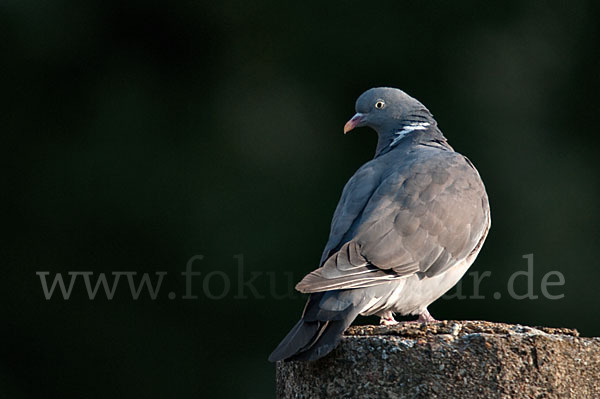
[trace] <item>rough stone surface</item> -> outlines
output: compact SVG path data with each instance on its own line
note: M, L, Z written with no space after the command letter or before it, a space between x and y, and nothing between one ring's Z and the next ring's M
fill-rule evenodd
M577 331L563 328L531 327L481 321L442 321L427 324L413 323L402 323L396 326L354 326L347 331L339 347L326 357L314 362L278 362L276 369L277 398L521 398L600 398L600 338L580 338Z

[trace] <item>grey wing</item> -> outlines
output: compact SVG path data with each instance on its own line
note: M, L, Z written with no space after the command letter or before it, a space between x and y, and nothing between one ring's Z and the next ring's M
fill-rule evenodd
M333 216L329 238L320 261L321 266L331 254L338 250L348 232L364 210L380 182L379 172L372 161L362 166L352 177L345 186Z
M484 186L476 170L466 158L454 152L440 152L430 156L424 156L389 176L380 183L369 199L365 207L349 229L352 235L325 262L322 266L305 277L296 287L300 292L314 292L339 289L368 287L416 273L429 277L442 273L480 247L488 231L490 222L488 201Z

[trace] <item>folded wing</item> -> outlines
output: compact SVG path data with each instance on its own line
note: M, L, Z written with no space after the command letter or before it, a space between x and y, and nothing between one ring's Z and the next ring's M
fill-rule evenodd
M405 158L400 169L392 163L378 162L379 170L369 163L365 164L348 183L345 188L333 218L330 237L322 258L322 266L306 276L296 287L299 291L308 293L340 289L368 287L416 273L429 277L442 273L450 267L465 258L481 244L489 226L489 207L485 190L478 173L466 158L454 151L421 150L416 154Z

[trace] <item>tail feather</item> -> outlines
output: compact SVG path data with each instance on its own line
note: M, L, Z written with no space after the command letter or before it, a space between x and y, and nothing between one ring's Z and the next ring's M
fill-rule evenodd
M321 331L319 336L310 347L296 354L288 359L286 360L309 361L316 360L326 355L336 348L340 341L343 333L355 318L355 316L350 319L330 321L326 322Z
M298 322L286 336L272 353L269 357L269 361L274 362L289 358L305 347L310 345L311 341L318 332L319 328L318 322L306 322L302 319L298 321Z
M304 312L303 316L276 348L269 357L269 361L274 362L281 360L316 360L331 352L338 344L344 331L357 316L359 312L354 304L344 304L338 312L321 308L322 300L331 300L331 294L318 293L311 295ZM322 298L327 294L330 298Z

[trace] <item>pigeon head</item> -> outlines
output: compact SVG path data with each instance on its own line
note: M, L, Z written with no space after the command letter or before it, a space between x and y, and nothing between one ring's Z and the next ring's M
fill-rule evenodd
M355 108L357 113L348 121L344 127L344 134L358 127L367 126L377 131L380 135L400 130L407 125L415 123L431 123L433 119L430 113L424 105L401 90L393 88L373 88L366 91L357 99Z

